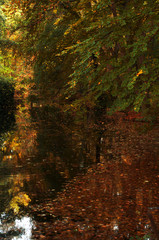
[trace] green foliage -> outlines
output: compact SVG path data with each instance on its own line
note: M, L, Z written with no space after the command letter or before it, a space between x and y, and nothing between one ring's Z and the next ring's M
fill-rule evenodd
M158 60L152 46L158 41L158 24L157 11L153 11L158 2L154 1L154 5L148 1L145 6L143 1L139 1L135 3L131 1L123 3L125 1L120 1L111 5L110 6L108 1L107 4L103 4L103 1L98 1L88 10L78 28L83 30L81 24L85 23L86 37L82 42L79 37L80 44L76 44L72 49L71 53L79 53L78 61L74 65L74 72L71 76L76 83L85 81L88 83L84 94L92 94L92 92L100 94L110 94L115 97L114 102L111 108L111 112L118 110L122 110L130 108L138 111L145 107L145 102L149 104L157 93L158 92L152 94L153 85L157 84L158 77ZM95 70L93 64L91 65L92 60L90 56L96 53L97 64L98 66ZM90 78L91 84L86 80Z
M6 21L6 17L3 12L3 7L4 2L2 0L0 3L0 79L1 77L0 81L8 81L10 82L12 74L11 63L11 59L13 54L12 53L16 46L16 43L8 38L7 35L6 30L7 32Z
M109 113L124 110L133 110L144 113L147 116L157 114L159 107L158 102L159 48L158 50L159 36L158 1L131 0L129 1L105 1L101 0L95 1L82 0L74 1L67 1L63 0L52 3L51 1L35 1L31 0L28 5L26 0L21 3L24 14L22 24L26 29L23 33L23 38L21 43L25 52L36 57L35 64L35 80L37 88L45 100L48 96L49 101L55 102L56 101L70 109L79 110L84 107L94 108L99 97L105 95L113 99L111 106L109 106Z

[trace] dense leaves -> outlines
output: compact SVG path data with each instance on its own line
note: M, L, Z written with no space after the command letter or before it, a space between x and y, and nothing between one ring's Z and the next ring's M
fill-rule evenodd
M131 110L141 112L146 116L151 118L155 117L158 112L158 94L159 90L158 81L158 72L159 66L158 59L159 55L158 42L158 6L159 4L157 0L150 1L139 0L141 1L102 1L104 0L92 1L79 0L73 1L37 1L33 0L27 1L13 1L7 1L7 11L16 16L12 22L13 33L18 44L21 48L22 53L29 57L32 56L30 63L34 66L34 82L40 98L47 104L57 103L64 106L64 110L78 111L82 108L88 110L92 109L96 106L100 107L99 99L104 96L111 99L111 104L107 104L107 100L105 100L104 111L111 113L116 111Z
M6 0L0 7L0 86L2 86L1 105L4 106L4 96L13 99L13 89L2 83L8 81L13 78L16 83L15 97L28 99L32 103L23 105L22 99L18 110L17 121L17 133L9 138L5 146L7 150L2 149L3 160L11 165L16 164L15 171L17 173L23 162L26 172L32 171L32 166L37 169L36 176L33 181L39 193L44 196L47 190L45 179L52 179L49 191L54 183L54 175L57 175L60 183L71 176L72 171L67 169L84 168L81 150L95 161L101 162L97 167L89 168L87 174L79 176L66 186L66 190L59 194L57 199L38 206L32 202L31 212L34 212L34 216L42 219L44 212L45 220L49 219L51 223L46 227L45 223L39 224L34 234L34 238L57 239L130 239L138 236L142 237L151 232L152 223L147 210L157 206L158 200L158 128L142 135L150 125L138 127L138 135L133 126L117 122L118 126L111 124L114 119L120 119L121 114L128 114L123 120L144 120L141 114L150 120L158 118L159 102L159 47L159 35L158 0L128 0L93 0L59 1L45 0ZM24 182L29 193L31 175L25 174L14 174L9 207L16 213L23 207L28 206L30 199L35 199L35 194L30 196L27 192L23 191ZM68 111L75 120L77 125L86 126L89 137L83 139L79 132L74 129L69 131L59 113L57 119L51 105L60 106L60 112ZM40 115L50 120L49 124L55 126L46 134L45 121L41 121L42 130L27 128L31 120L27 110L31 107L31 113L36 114L34 110L38 105L41 109ZM78 149L77 154L72 148L70 142L77 143ZM157 214L153 213L155 223L159 221ZM34 157L27 157L34 149ZM41 146L47 146L47 151L41 150ZM39 169L37 160L42 159ZM61 135L57 135L57 128L61 131ZM51 168L45 173L47 164ZM66 138L62 135L65 129L66 133ZM109 117L108 114L114 113L113 117ZM36 145L37 139L42 144ZM90 121L93 115L95 122ZM60 149L56 148L60 141ZM89 132L92 127L95 131ZM66 150L61 150L62 145ZM96 140L91 142L92 138Z
M158 108L158 55L158 2L157 0L149 1L106 1L101 0L97 1L61 1L57 2L47 1L34 1L18 3L14 2L23 12L23 21L19 27L25 27L23 31L22 45L32 54L37 55L35 66L35 79L36 85L40 92L42 98L47 95L50 103L58 100L70 108L79 109L83 107L93 108L97 103L99 97L105 95L112 98L110 112L132 109L143 112L147 115L156 115Z
M116 127L114 124L109 126L109 129L104 136L103 148L101 162L98 166L89 168L86 175L79 175L66 185L64 190L58 196L54 201L48 199L42 204L32 206L32 210L37 221L39 221L33 233L35 238L56 239L138 239L137 236L143 239L152 234L151 230L151 223L149 217L149 211L152 215L156 225L159 223L157 206L158 200L158 168L157 164L158 160L158 144L157 139L158 131L157 127L148 133L140 133L140 136L135 129L135 125L129 123L124 125L118 121ZM144 124L138 124L138 127L142 127ZM154 150L152 152L152 145Z

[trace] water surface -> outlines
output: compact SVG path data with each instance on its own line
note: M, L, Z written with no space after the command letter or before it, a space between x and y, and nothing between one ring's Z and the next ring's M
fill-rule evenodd
M153 228L148 213L150 209L156 225L158 226L158 194L159 188L158 184L159 174L159 129L157 124L151 131L146 131L147 126L142 123L122 122L117 119L115 122L105 119L98 125L92 121L88 122L76 121L72 118L64 115L59 109L46 107L29 109L20 107L16 113L16 125L9 131L1 133L0 170L0 200L1 222L0 235L1 239L63 239L129 239L136 236L149 236L152 232ZM57 205L58 200L53 203L53 200L59 197L58 193L65 190L72 197L63 196L63 209L61 210ZM76 176L74 185L70 188L68 183ZM65 234L69 228L71 235ZM68 205L73 206L72 210L68 209ZM54 228L58 225L58 231ZM65 227L68 229L64 232Z

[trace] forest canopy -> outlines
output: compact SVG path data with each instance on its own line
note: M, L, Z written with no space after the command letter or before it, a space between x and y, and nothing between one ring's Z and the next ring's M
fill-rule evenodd
M89 0L83 0L69 1L63 0L59 1L55 0L24 0L20 1L16 0L6 0L4 4L1 8L1 13L6 16L8 37L10 39L5 43L8 48L8 53L11 46L14 50L14 58L25 57L25 63L29 64L34 70L33 78L30 80L34 86L34 88L40 99L47 104L59 103L66 110L77 112L86 109L94 109L102 106L104 110L111 114L117 111L132 111L141 112L144 116L151 117L156 117L159 111L159 28L159 0ZM15 49L13 42L18 46ZM1 47L2 41L0 35Z

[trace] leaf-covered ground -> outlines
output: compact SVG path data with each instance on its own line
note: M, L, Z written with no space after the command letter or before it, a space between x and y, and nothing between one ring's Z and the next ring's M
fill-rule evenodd
M101 159L101 163L88 169L85 175L79 175L66 185L64 190L59 194L55 200L48 199L43 203L31 206L34 214L36 222L36 228L33 232L33 239L56 239L60 240L71 239L83 240L90 239L136 239L136 235L142 237L148 234L152 234L153 227L148 214L150 212L156 225L159 226L158 208L159 196L159 141L158 137L159 130L157 126L145 133L146 124L143 128L143 123L125 123L118 121L117 125L110 125L103 138Z

